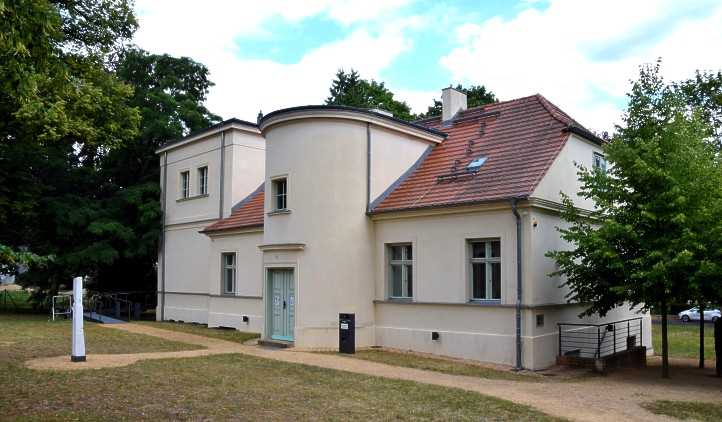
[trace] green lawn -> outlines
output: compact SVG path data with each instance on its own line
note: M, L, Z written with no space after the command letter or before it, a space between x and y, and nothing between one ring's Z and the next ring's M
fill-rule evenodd
M699 358L699 324L695 322L684 324L668 324L668 330L669 352L670 357L689 358ZM714 344L714 333L712 324L705 324L705 359L715 359ZM661 354L661 324L652 324L653 338L653 346L656 354Z
M207 325L200 324L173 322L143 321L135 322L136 323L164 329L205 336L239 343L243 343L249 340L260 337L257 333L244 332L232 329L218 328L208 328Z
M0 358L9 361L70 354L71 346L71 320L63 320L49 321L47 315L29 314L6 314L0 314ZM91 322L85 322L84 329L87 353L112 354L142 352L159 352L202 349L202 346L188 344L106 328Z
M460 375L484 378L512 380L519 381L542 381L548 379L541 375L527 372L519 374L506 370L491 368L455 360L442 358L421 356L417 354L372 349L370 350L361 350L352 355L342 354L338 354L341 356L347 356L392 365L432 371L455 375Z
M645 404L644 407L653 413L670 416L683 420L694 420L706 422L717 422L722 420L722 402L718 403L689 402L687 401L673 401L661 400Z
M147 360L127 367L73 372L28 370L22 364L22 360L35 356L68 353L69 325L48 323L41 317L23 316L3 317L0 327L0 384L4 394L0 400L0 419L7 420L257 420L505 420L547 421L557 420L528 407L466 391L348 373L233 354L183 359ZM122 341L128 334L87 324L88 350L98 352L121 351L108 345L130 344ZM134 343L140 351L146 351L155 339L139 336L145 341ZM155 343L155 349L170 345ZM99 343L97 334L102 333L103 341Z

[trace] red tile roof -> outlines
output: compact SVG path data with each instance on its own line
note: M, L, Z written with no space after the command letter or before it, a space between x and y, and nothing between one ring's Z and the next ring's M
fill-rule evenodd
M420 208L469 204L530 196L567 140L571 131L597 142L602 141L540 95L526 97L477 107L460 112L450 124L442 124L439 117L422 120L416 123L448 133L447 138L422 158L416 167L410 170L373 204L371 212L376 213ZM203 232L215 232L224 230L262 226L264 218L264 195L263 185L236 206L230 216L207 227ZM466 171L467 164L483 155L488 158L476 173Z
M263 184L243 200L233 207L231 215L212 224L204 229L202 233L211 233L225 230L247 228L263 226L264 222L264 187Z
M467 204L530 196L567 140L571 129L591 137L595 137L561 110L540 95L533 96L472 108L459 113L448 127L437 117L417 122L443 131L448 134L447 139L435 147L413 172L404 179L399 181L373 205L372 213L430 207ZM467 172L466 167L470 162L482 155L488 158L476 173Z

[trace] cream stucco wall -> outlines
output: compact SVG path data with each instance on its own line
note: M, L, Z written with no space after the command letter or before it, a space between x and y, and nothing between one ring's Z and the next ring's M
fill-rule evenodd
M502 264L501 275L502 279L501 300L503 304L516 303L516 271L515 220L508 205L502 204L497 209L488 211L470 210L465 213L441 215L434 215L376 220L375 225L376 238L375 249L375 299L384 301L388 296L388 284L387 245L394 243L411 243L414 251L414 300L419 302L458 303L466 303L470 299L468 257L468 241L474 239L500 239L502 251Z
M370 202L376 200L382 194L410 168L414 165L417 161L432 144L409 135L397 133L386 128L371 126L370 137L370 153L371 157L370 178Z
M561 199L560 191L571 197L577 207L589 210L593 209L593 200L576 196L582 186L577 177L577 164L588 168L592 167L594 152L602 153L602 148L598 145L573 134L570 134L569 138L531 196L559 203Z
M363 332L373 330L373 275L369 264L372 260L373 233L371 223L366 216L366 125L362 122L333 119L305 119L276 125L264 130L267 148L266 167L266 211L271 211L271 178L284 175L288 181L288 207L291 213L265 216L264 244L279 245L290 243L300 243L306 245L302 251L284 253L273 251L264 253L264 262L271 264L294 262L296 289L295 341L296 347L333 347L337 345L338 314L344 312L356 313L359 346L373 345L363 340L373 338Z
M263 324L260 295L260 255L256 249L261 237L257 235L249 249L247 237L232 246L222 241L214 244L208 236L199 232L219 218L221 214L228 216L234 205L257 188L263 179L265 163L264 141L256 129L243 129L233 126L227 126L206 135L196 137L192 140L160 152L161 174L166 174L167 182L161 177L161 186L165 188L164 242L159 259L158 286L159 295L158 304L166 308L157 312L157 317L216 325L243 327L239 322L241 315L255 315L247 329L260 331ZM213 298L220 293L220 262L219 247L229 248L236 247L243 255L256 260L252 272L257 285L239 284L240 290L238 294L246 299L235 299L235 309L226 298ZM198 168L208 166L208 195L199 195ZM190 198L181 198L180 176L181 171L190 171ZM223 167L223 194L221 199L221 167ZM256 256L245 254L246 249L254 250ZM222 144L224 155L221 159Z
M263 182L265 174L265 140L258 135L240 131L232 131L227 137L226 141L227 149L227 160L231 163L228 167L224 185L229 202L224 208L224 218L229 215L233 206L245 198Z
M397 214L393 216L375 216L376 341L378 345L510 365L515 364L516 244L515 220L508 204L499 203L477 207ZM523 289L522 312L522 366L531 369L542 369L554 364L558 350L557 322L580 322L599 323L642 316L644 325L643 343L651 348L651 326L649 316L623 307L614 310L603 318L595 317L580 319L576 316L584 310L581 306L568 304L565 298L566 290L559 287L562 281L557 277L548 277L556 269L553 260L544 256L547 251L567 247L554 227L561 223L558 213L525 205L519 210L522 217L522 281ZM470 304L467 244L468 240L498 238L501 242L502 276L501 301L497 304ZM388 267L386 253L388 243L411 243L414 248L414 291L413 304L388 300ZM544 326L537 327L535 317L544 314ZM440 332L440 340L431 339L431 331Z
M453 208L366 216L367 201L376 199L426 151L433 139L416 138L416 134L356 118L306 116L302 118L281 120L262 129L264 138L236 130L226 137L226 168L223 214L265 180L265 228L210 237L197 232L218 218L219 198L220 139L215 135L168 152L168 187L166 223L166 318L268 333L267 269L291 268L294 272L296 310L294 334L296 347L334 349L338 344L338 313L356 313L358 348L377 345L511 365L515 363L515 312L517 279L516 222L508 202ZM591 165L592 152L601 150L595 145L572 135L535 191L531 203L520 204L522 232L522 324L523 366L538 370L554 363L558 347L557 322L578 322L582 306L566 304L560 279L547 276L556 269L553 261L543 255L549 250L567 248L554 227L563 225L552 203L559 202L559 190L572 194L579 188L574 163ZM468 240L493 238L501 240L502 279L501 300L497 303L470 303ZM388 300L387 244L412 243L414 251L412 304ZM196 166L209 165L209 196L178 202L178 172L188 167L194 179ZM220 295L220 253L237 252L237 293L231 297ZM288 211L272 213L272 179L286 176L288 183ZM588 318L583 321L596 322L637 317L635 312L620 307L603 318ZM652 338L649 316L644 314L644 344ZM368 163L367 135L370 128L371 159ZM544 326L535 325L538 314L544 314ZM432 331L440 332L440 340L430 340ZM589 209L592 205L581 200L577 205ZM544 208L533 204L535 199L542 199Z

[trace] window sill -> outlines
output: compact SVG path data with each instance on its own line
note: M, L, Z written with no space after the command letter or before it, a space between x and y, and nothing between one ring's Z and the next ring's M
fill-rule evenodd
M395 302L406 303L413 302L413 298L411 297L390 297L386 300L390 302Z
M274 210L267 213L268 216L281 215L288 214L292 213L290 209L277 209L279 210Z
M236 295L236 293L234 292L223 292L218 296L223 297L235 297Z
M471 304L482 305L497 305L501 304L501 299L473 299L469 300L470 305Z
M184 198L180 198L175 201L177 202L184 202L196 199L206 198L210 195L206 194L204 194L200 195L191 196Z

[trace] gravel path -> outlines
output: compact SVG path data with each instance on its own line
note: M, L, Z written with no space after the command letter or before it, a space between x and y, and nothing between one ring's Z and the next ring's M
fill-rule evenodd
M388 378L400 379L473 391L531 406L549 414L574 420L587 421L610 421L619 422L627 420L644 421L674 420L649 412L640 406L641 403L662 399L722 402L722 380L710 376L711 370L701 371L693 367L693 360L673 360L672 380L664 380L660 378L656 359L651 359L650 368L642 370L618 370L607 376L568 382L527 382L487 379L452 375L422 370L400 367L335 355L293 351L293 349L271 349L135 324L119 324L106 327L203 346L207 349L190 351L112 355L89 355L86 363L70 363L68 356L37 359L26 362L28 368L62 370L85 369L123 366L145 359L179 358L228 353L238 353L282 361Z

